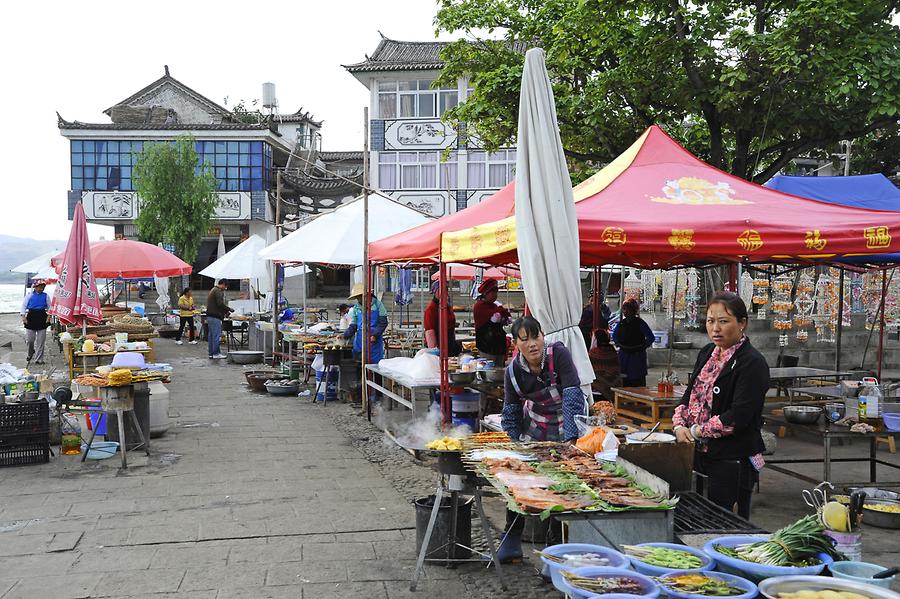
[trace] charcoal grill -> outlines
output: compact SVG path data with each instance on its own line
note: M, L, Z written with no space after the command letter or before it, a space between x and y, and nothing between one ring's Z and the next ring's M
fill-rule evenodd
M679 535L702 534L717 534L721 535L736 534L761 534L769 532L758 527L754 524L715 504L708 499L694 492L688 492L679 494L679 499L674 512L674 534Z

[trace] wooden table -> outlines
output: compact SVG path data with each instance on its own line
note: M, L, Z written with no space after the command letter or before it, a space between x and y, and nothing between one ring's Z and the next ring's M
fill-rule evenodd
M680 396L661 393L654 388L642 387L621 388L615 387L611 389L614 394L614 403L618 415L628 418L640 425L648 424L651 426L660 421L660 430L672 430L672 418L675 409L681 400Z

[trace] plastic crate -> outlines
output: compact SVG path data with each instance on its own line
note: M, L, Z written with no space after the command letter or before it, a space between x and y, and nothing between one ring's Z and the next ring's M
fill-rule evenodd
M33 401L17 403L0 404L0 436L45 433L49 432L49 407L47 401Z
M39 464L49 462L50 453L49 430L42 433L0 435L0 467Z

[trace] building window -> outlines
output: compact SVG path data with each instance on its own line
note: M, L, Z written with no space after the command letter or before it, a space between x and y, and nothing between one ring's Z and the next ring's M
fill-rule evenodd
M424 152L382 152L378 154L379 168L379 188L388 190L409 189L455 189L457 185L457 157L455 152L450 154L448 160L442 161L440 152L434 151Z
M377 83L378 96L379 118L385 119L404 118L427 118L439 117L458 104L458 93L456 87L448 88L432 89L433 80L429 79L404 81L381 81Z
M515 178L516 150L501 150L494 153L489 153L482 151L472 151L468 152L467 173L467 185L469 189L490 188L501 188Z
M76 191L133 191L132 173L134 165L145 144L155 142L149 141L122 141L72 140L71 145L71 190ZM218 189L224 191L261 191L270 189L272 164L272 147L263 141L197 141L195 145L199 164L207 163L218 180Z

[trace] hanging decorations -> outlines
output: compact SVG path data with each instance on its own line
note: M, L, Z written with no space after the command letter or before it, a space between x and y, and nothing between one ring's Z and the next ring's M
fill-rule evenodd
M815 286L815 314L813 318L816 328L818 342L835 343L835 336L838 299L834 279L827 274L821 274Z
M864 274L860 301L866 316L866 328L872 328L875 324L878 316L881 294L881 271L876 269L868 271Z
M900 324L900 293L900 279L895 275L893 270L886 273L887 279L887 290L885 298L885 326L886 330L896 330Z
M684 319L686 315L685 309L686 305L687 277L682 273L677 270L669 270L663 272L662 283L662 302L665 308L667 314L670 319L674 317L677 320Z
M641 311L646 312L653 312L654 308L655 300L659 298L659 288L658 277L660 270L642 270L640 279L641 299Z
M751 302L758 306L757 319L762 320L766 319L766 311L765 307L769 302L769 289L770 285L768 275L764 273L760 273L757 277L753 279L753 293Z
M813 294L814 290L814 285L812 277L807 271L802 271L795 289L794 312L793 323L797 327L796 340L800 343L807 343L809 335L808 329L813 323L812 315L814 304Z
M790 317L790 313L793 308L793 303L791 299L791 293L793 289L793 282L791 276L787 274L783 274L776 277L772 285L773 291L772 309L774 318L773 325L773 329L781 331L786 331L792 329L792 322Z
M750 306L752 302L753 292L753 277L745 269L740 278L740 296L746 306Z
M641 293L642 289L641 284L641 280L635 275L635 269L630 269L629 273L625 279L623 286L624 300L634 299L637 302L642 305L642 300Z
M686 303L686 315L685 327L697 327L698 304L700 299L699 286L699 275L696 269L691 268L687 270Z

